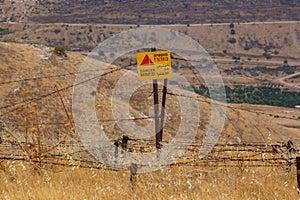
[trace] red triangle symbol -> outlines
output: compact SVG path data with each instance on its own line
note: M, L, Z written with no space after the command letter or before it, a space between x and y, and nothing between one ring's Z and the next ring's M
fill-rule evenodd
M143 65L154 65L154 64L147 54L146 55L143 60L141 64L140 63L141 67Z

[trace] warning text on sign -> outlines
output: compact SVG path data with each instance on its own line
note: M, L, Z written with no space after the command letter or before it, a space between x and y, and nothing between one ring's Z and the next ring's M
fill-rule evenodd
M144 80L163 79L167 79L172 77L172 73L171 60L170 51L157 51L155 52L143 52L137 53L137 54L138 76L139 80Z

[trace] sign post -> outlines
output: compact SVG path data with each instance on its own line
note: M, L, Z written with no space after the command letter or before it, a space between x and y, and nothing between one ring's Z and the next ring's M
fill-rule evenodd
M160 142L162 141L163 131L164 123L165 111L166 99L167 91L167 87L168 79L164 79L163 93L162 100L161 116L160 126L160 130L158 134L158 135Z
M155 48L150 50L152 52L141 52L137 53L138 78L140 80L153 80L154 104L155 126L156 144L156 148L159 149L161 148L161 143L163 135L164 118L165 114L165 109L167 90L167 86L168 78L172 77L171 55L169 51L155 51ZM161 119L159 122L159 111L158 88L158 79L164 79L163 93L162 100Z

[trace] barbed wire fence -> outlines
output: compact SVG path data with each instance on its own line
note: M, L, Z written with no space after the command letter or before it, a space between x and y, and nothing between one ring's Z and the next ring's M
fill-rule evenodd
M213 170L219 170L225 168L236 168L240 170L246 167L257 167L261 168L276 167L283 168L290 172L292 166L296 166L296 159L299 154L299 147L295 144L300 144L300 139L294 139L293 143L285 142L274 144L268 144L264 135L260 132L258 127L255 127L262 136L263 141L255 143L229 144L217 144L211 153L202 160L197 157L198 150L202 144L185 144L179 146L189 145L187 154L169 166L181 166L200 167L189 171L198 170L206 171L207 166L217 168ZM66 143L61 145L59 149L55 151L43 156L42 162L49 164L72 167L77 166L84 168L91 168L111 170L119 170L107 167L104 163L100 163L91 156L85 157L89 154L79 140L72 143ZM0 160L11 160L28 161L28 158L20 151L16 151L18 145L12 141L1 138L0 147L1 149ZM44 94L29 98L28 101L33 102L40 101L47 98L56 98L59 93L73 88L90 80L99 78L99 76L94 77L83 81L75 85L68 85ZM155 146L154 140L141 140L133 138L128 138L128 145L124 149L120 146L124 152L129 151L141 151L140 144L145 143L149 146ZM0 107L0 119L20 109L25 106L25 100L11 103ZM75 71L66 73L42 77L36 79L28 78L22 79L22 81L33 81L45 79L57 78L70 76L74 76L80 72ZM262 111L256 111L246 108L236 108L230 105L223 105L220 103L221 106L225 106L235 112L239 110L255 114L272 115ZM132 118L118 119L125 121L135 121L149 119L154 119L153 115L148 117ZM117 68L103 74L100 76L105 76L136 65L135 63L124 68ZM134 183L136 173L140 166L132 166L131 179ZM63 126L64 122L51 122L42 124L45 126L55 126L59 125ZM8 81L0 82L0 86L20 82L20 80ZM200 102L211 103L209 99L201 98L195 99ZM115 119L102 120L100 122L108 122L117 123ZM237 131L238 129L227 115L228 121ZM169 92L167 94L173 96L182 96L182 95ZM279 116L279 118L286 119L293 119L295 118L284 116ZM13 124L14 127L22 127L25 125L19 124ZM190 98L195 98L191 96L184 96ZM40 162L33 159L32 162ZM122 140L117 142L122 144ZM18 105L22 106L16 107Z

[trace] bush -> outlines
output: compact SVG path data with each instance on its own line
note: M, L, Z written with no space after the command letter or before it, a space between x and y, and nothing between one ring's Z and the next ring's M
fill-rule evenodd
M62 31L59 29L55 29L54 32L56 34L60 33Z
M230 33L233 35L235 35L235 33L236 33L234 29L231 29Z
M229 38L228 41L229 42L233 44L236 43L236 39L234 38Z
M0 35L5 35L11 33L11 31L7 28L0 28Z
M245 45L244 47L244 51L245 49L246 51L250 49L251 48L247 45Z
M230 23L229 27L232 28L234 28L234 23Z
M54 48L54 53L57 55L62 56L66 56L65 49L63 46L59 45Z
M232 58L233 60L238 61L240 60L240 57L235 55L233 55Z
M102 57L106 56L105 55L103 51L98 51L98 56Z
M264 54L263 52L263 56L267 59L271 59L272 57L270 54L265 52Z

